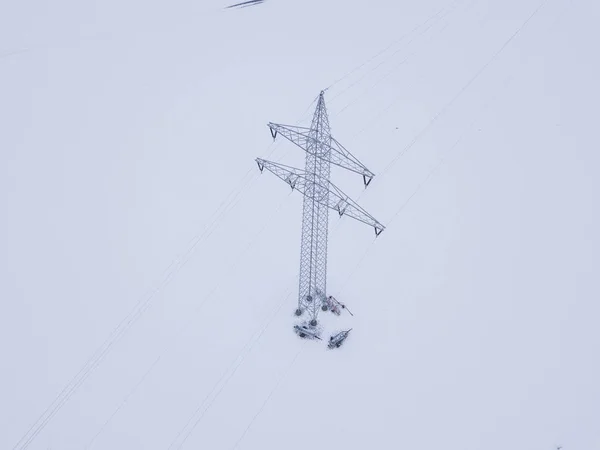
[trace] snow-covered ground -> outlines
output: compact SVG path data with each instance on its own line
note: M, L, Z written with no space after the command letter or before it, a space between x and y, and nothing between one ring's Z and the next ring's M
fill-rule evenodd
M61 449L280 449L543 450L600 449L599 212L600 181L597 130L600 65L598 54L600 6L592 0L557 0L295 1L271 0L251 8L223 10L226 1L57 1L4 2L0 7L0 355L0 448ZM325 343L302 341L292 331L296 301L302 197L270 174L260 175L253 158L262 157L301 167L304 154L283 139L272 144L266 122L309 123L311 101L327 86L326 100L334 136L377 175L366 191L359 176L334 169L331 179L388 227L378 239L364 224L330 215L329 292L348 305L355 317L322 315L328 332L352 326L352 334L340 349L327 350Z

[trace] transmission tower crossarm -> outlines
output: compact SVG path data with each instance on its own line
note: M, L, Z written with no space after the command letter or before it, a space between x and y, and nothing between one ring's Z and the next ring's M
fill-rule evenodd
M314 196L315 192L326 192L328 195L323 195L315 196L314 200L318 203L323 205L338 212L340 217L344 215L371 226L374 228L377 237L386 228L378 221L330 181L315 179L313 175L303 170L259 158L256 161L261 172L265 169L269 171L287 183L292 189L296 189L304 195L309 197ZM318 190L306 188L316 184L323 188Z
M280 124L269 122L268 125L270 129L273 139L275 139L279 133L284 137L304 150L306 150L307 144L310 138L309 136L310 128L295 126Z
M375 175L362 163L346 149L336 139L332 137L331 140L330 150L329 154L331 163L359 174L363 176L365 187L368 186L372 179Z
M348 216L356 220L371 226L374 228L377 237L380 233L385 230L385 226L383 225L353 200L349 197L330 181L329 184L329 207L337 211L340 217L344 215Z
M368 186L372 179L375 175L368 168L346 149L335 139L331 136L331 143L320 142L322 150L322 154L316 156L322 159L324 154L328 156L327 160L331 163L345 169L362 175L365 186ZM284 125L282 124L268 123L272 137L275 139L279 133L285 138L307 152L317 147L314 137L310 135L310 128Z
M255 158L261 173L266 169L288 184L289 184L292 189L296 189L302 192L306 191L303 186L306 181L306 174L304 170L266 160L259 158Z

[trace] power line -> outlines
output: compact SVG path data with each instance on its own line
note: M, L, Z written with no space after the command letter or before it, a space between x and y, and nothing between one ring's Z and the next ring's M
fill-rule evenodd
M402 38L411 36L431 21L436 18L432 23L427 26L413 37L402 47L396 50L389 56L388 56L375 67L373 68L340 92L331 98L330 103L334 102L338 98L349 89L355 86L365 79L366 77L375 72L398 53L405 48L409 48L413 42L425 34L440 21L449 15L453 10L455 5L460 2L456 0L447 11L438 18L442 12L444 12L445 7L442 8L437 12L405 35ZM387 72L385 76L364 91L347 105L335 114L340 114L352 104L353 104L379 84L399 67L403 65L408 60L410 56L413 56L417 53L413 53L405 58L398 64L394 66L391 70Z
M529 23L549 0L543 0L533 12L521 25L503 44L492 56L467 82L455 95L430 121L415 137L402 151L398 153L380 174L380 178L384 176L407 151L417 142L454 103L485 71L497 58Z
M336 113L337 115L341 114L353 105L355 104L369 92L379 85L406 63L413 57L417 55L417 51L413 51L402 59L400 62L395 65L373 84L348 103L338 111ZM455 11L452 9L448 9L439 19L439 20L431 24L408 42L407 47L414 41L427 33L431 29L448 16ZM438 33L431 36L431 41L438 35L442 33L446 28L444 26ZM398 49L388 58L392 58L402 50ZM467 4L467 8L477 2L473 0ZM368 73L360 79L364 79L368 74ZM381 66L385 61L380 64Z
M233 448L234 450L238 447L257 418L262 412L276 390L295 362L302 349L296 354L296 355L286 372L278 381L248 425L236 443ZM391 219L395 219L398 215L418 192L445 160L443 157L428 174L424 180L418 185L416 189L400 207ZM535 15L548 0L545 0L524 23L522 27L512 36L502 48L502 50ZM451 147L450 150L451 152L462 140L479 118L478 115L475 120L472 121L465 131ZM363 262L373 245L370 245L359 260L357 266ZM492 59L493 60L499 53L498 51ZM350 280L349 276L344 285ZM445 107L442 111L446 109Z
M85 448L86 450L92 447L93 444L100 435L117 414L125 405L129 399L136 391L150 374L154 368L159 362L161 358L159 355L151 365L145 372L141 378L136 384L128 393L123 399L117 408L104 423Z
M361 63L348 72L340 78L336 80L328 86L325 90L326 91L330 89L334 86L350 76L357 71L369 64L373 61L378 57L386 52L394 46L402 41L416 31L421 27L425 25L436 17L444 10L445 6L430 16L423 22L419 24L411 30L393 41L381 50L371 57ZM340 95L352 86L349 86L341 92L337 94L330 99L330 102L332 102Z
M244 431L232 449L233 450L237 449L237 448L244 438L258 417L262 412L281 383L287 376L294 365L296 361L302 352L305 346L301 346L301 347L294 357L291 363L286 370L282 375L269 393L265 400L259 409L253 417Z
M240 252L239 252L237 257L225 272L226 275L232 273L243 257L252 247L271 222L273 217L278 214L283 205L287 202L285 197L279 204L271 215L271 216L266 219L263 226L253 237L245 248ZM212 290L208 293L192 312L187 315L189 319L186 325L180 328L176 335L172 338L171 346L165 346L158 359L159 359L166 355L171 348L178 336L180 336L193 322L192 318L193 314L197 314L202 308L213 296L225 281L223 278L219 283L214 286ZM156 361L148 368L148 372L141 378L146 378L151 371L156 367L158 361ZM140 380L136 385L133 391L141 385L143 380ZM113 412L114 417L117 411ZM121 408L120 405L117 410Z
M27 432L13 448L17 449L24 441L22 448L26 448L70 397L108 353L115 342L119 340L145 311L149 302L163 285L159 286L138 309L139 301L134 309L113 331L106 342L101 346L67 385ZM472 84L510 43L548 1L545 0L521 26L481 69L445 107L432 120L417 138L384 169L384 173L392 167L395 163L418 139L461 94ZM180 265L174 272L168 271L165 285L180 268ZM196 247L197 243L191 245L191 252Z

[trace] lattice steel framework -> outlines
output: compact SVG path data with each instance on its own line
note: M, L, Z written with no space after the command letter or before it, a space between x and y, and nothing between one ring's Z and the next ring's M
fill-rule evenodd
M332 137L323 92L319 95L310 128L268 123L273 140L280 134L306 152L305 170L303 170L258 158L256 161L261 172L266 169L274 174L304 195L303 208L298 304L296 315L301 315L304 311L308 312L311 325L316 325L319 308L324 307L327 294L327 257L329 209L336 210L340 216L346 215L366 224L373 226L376 237L386 228L345 194L330 181L331 163L361 175L366 188L375 175Z

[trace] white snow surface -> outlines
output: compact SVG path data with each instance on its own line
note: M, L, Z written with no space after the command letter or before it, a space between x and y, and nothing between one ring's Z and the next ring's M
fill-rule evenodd
M57 0L53 2L33 0L0 5L0 355L0 449L269 449L554 450L600 450L599 146L597 136L600 66L598 55L600 4L592 0L267 1L259 6L225 10L226 1ZM388 228L377 238L366 225L330 214L328 292L350 307L355 317L322 315L325 332L354 328L341 349L327 350L325 342L302 341L294 333L302 197L271 174L260 175L253 158L262 157L302 167L303 152L281 138L273 145L266 122L309 124L313 98L329 86L325 94L333 135L377 175L366 191L359 176L334 167L332 180ZM37 429L35 422L53 414Z

